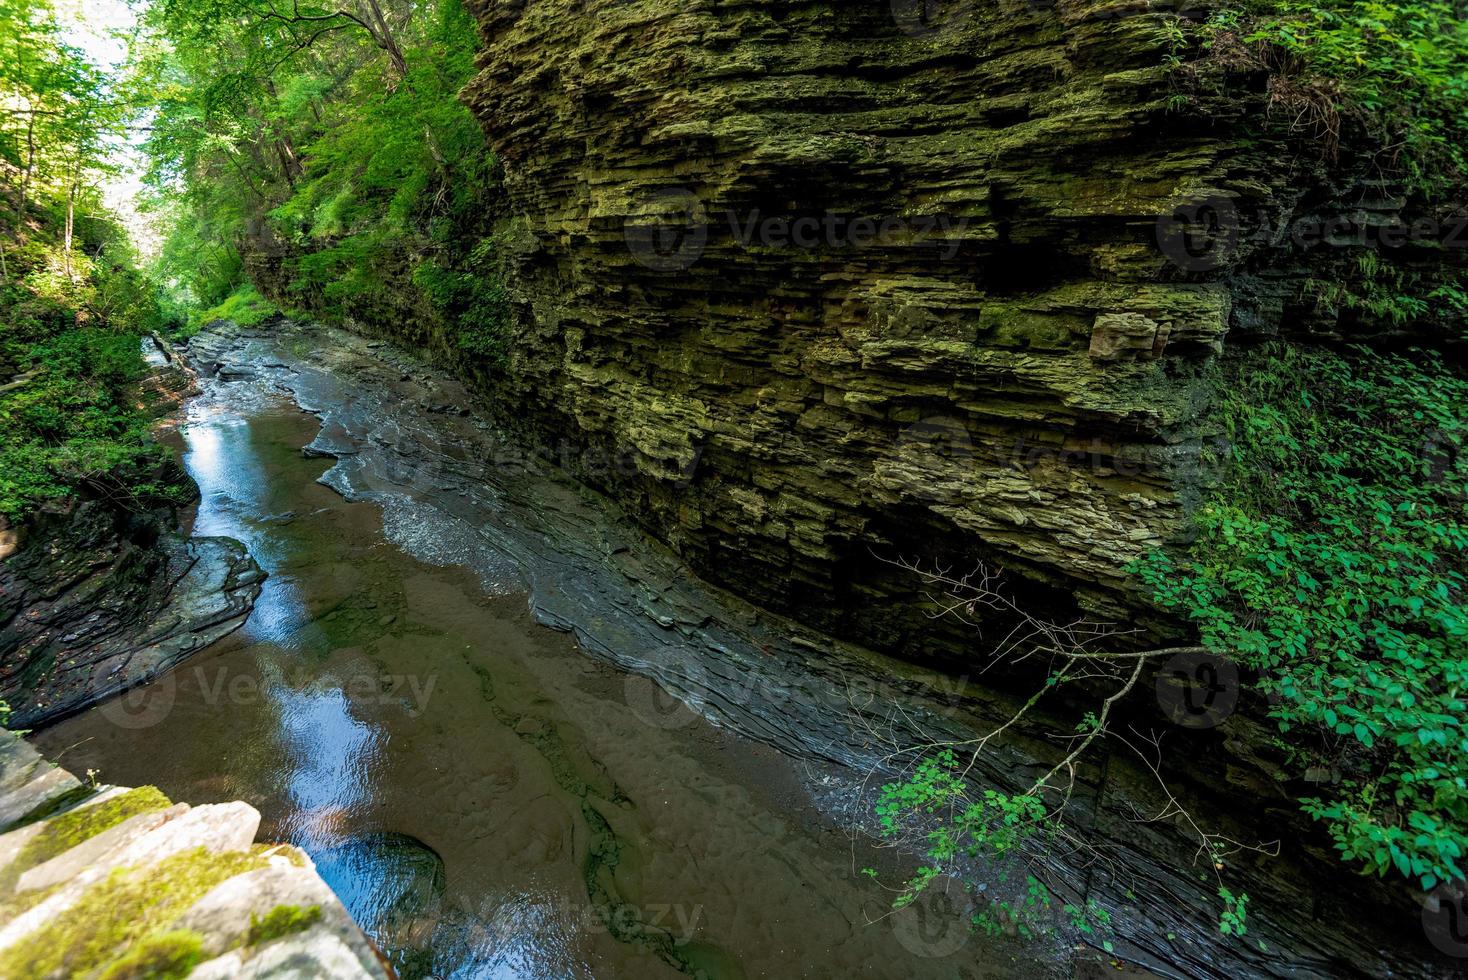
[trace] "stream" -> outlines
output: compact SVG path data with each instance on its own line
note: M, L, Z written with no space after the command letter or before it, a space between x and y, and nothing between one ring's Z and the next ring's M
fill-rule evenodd
M1218 978L1450 975L1420 936L1417 908L1344 870L1321 845L1230 856L1229 880L1251 895L1247 942L1219 936L1216 883L1199 866L1199 842L1177 807L1231 840L1269 842L1299 820L1298 803L1274 787L1255 755L1269 733L1241 713L1214 731L1149 730L1169 752L1168 789L1137 753L1101 746L1076 768L1066 823L1077 833L1022 866L964 868L983 896L941 880L897 913L892 904L915 858L870 836L875 790L928 743L972 739L1011 720L1022 703L973 676L951 676L879 656L749 605L703 582L606 499L565 476L555 446L532 451L501 432L461 382L400 349L331 327L281 321L251 329L216 323L188 345L203 393L189 401L178 444L201 493L192 533L239 539L269 576L244 626L152 683L35 733L35 746L68 769L120 785L151 785L192 804L244 799L263 813L261 837L300 845L403 977L1083 977L1113 975ZM1034 709L977 758L972 775L981 786L1020 793L1061 758L1075 719ZM1037 939L969 927L977 911L1024 895L1027 873L1042 875L1056 901ZM1061 904L1101 910L1105 929L1078 933Z
M403 977L911 976L1019 975L1017 954L992 954L1015 965L994 975L954 905L946 920L933 904L892 917L889 893L859 872L870 864L901 875L896 858L844 833L831 804L854 792L852 771L774 731L799 719L774 715L747 738L712 711L691 710L655 682L610 661L605 644L628 640L631 656L664 665L612 612L575 597L598 584L545 552L496 542L454 513L464 502L448 472L448 440L420 431L403 441L418 457L380 453L416 421L468 426L467 417L432 403L419 420L346 364L308 369L254 349L206 380L179 433L186 465L202 492L192 533L237 537L270 575L246 626L154 683L40 732L33 740L51 759L114 784L158 786L173 798L198 803L245 799L263 812L261 837L299 845ZM522 462L498 475L521 484L546 513L583 514L578 490ZM689 642L661 612L647 623L677 652ZM605 533L588 541L601 551L632 529L603 514ZM344 396L348 389L375 393L371 406ZM519 526L505 532L545 538L544 528ZM710 669L682 650L689 672ZM501 497L500 521L516 512Z

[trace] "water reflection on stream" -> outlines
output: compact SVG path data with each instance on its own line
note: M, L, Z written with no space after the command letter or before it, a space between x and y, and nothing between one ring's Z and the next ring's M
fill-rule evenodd
M520 595L486 595L480 576L415 561L386 539L378 507L349 503L316 481L331 463L302 457L319 423L283 404L264 402L247 418L196 416L184 431L188 466L203 491L194 531L240 538L271 577L245 628L130 700L101 707L37 734L38 748L77 772L96 768L108 783L157 785L173 798L198 803L244 798L262 810L262 838L291 841L310 853L324 876L405 977L653 977L697 973L717 977L996 976L965 932L908 919L883 919L887 899L858 870L879 862L817 813L807 787L823 777L769 748L719 731L687 712L656 704L651 687L582 655L568 636L535 625Z

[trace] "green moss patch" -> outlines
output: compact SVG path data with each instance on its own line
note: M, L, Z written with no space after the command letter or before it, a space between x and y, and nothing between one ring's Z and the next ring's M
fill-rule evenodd
M173 930L147 935L119 959L115 961L100 975L99 980L179 980L188 976L196 965L204 959L204 936L191 930Z
M306 930L321 920L321 910L318 904L305 907L283 904L275 907L262 917L252 914L250 925L245 942L247 946L263 945L281 937Z
M142 969L147 964L139 959L144 953L166 959L176 965L183 961L180 951L187 945L168 929L185 911L217 885L233 877L266 866L262 848L232 854L214 854L201 847L174 856L154 866L137 869L118 869L83 895L79 901L44 928L28 936L24 942L0 955L0 975L13 980L37 980L52 976L79 976L97 971L103 976L175 976L171 973L160 974L110 971Z
M69 811L54 818L23 848L12 862L0 871L0 895L7 895L13 891L21 875L99 834L139 814L165 809L173 803L155 787L146 786L131 790L98 804Z

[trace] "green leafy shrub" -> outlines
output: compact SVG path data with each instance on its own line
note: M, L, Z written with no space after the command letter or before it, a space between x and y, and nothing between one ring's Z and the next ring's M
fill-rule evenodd
M1039 795L1008 794L992 789L977 790L967 779L965 769L951 748L943 748L923 757L905 777L883 785L875 807L881 834L889 838L910 838L925 858L893 903L894 908L903 909L940 876L954 873L959 858L999 860L1037 844L1054 829ZM1016 903L996 898L994 907L978 911L974 924L991 931L1009 923L1026 936L1033 933L1032 913L1051 907L1049 891L1031 875L1024 893ZM1089 932L1090 916L1081 916Z
M47 500L67 496L84 486L99 494L123 500L148 498L181 499L183 488L169 482L157 483L159 474L167 472L168 453L149 436L149 420L137 402L134 385L144 369L138 335L88 327L68 330L30 347L24 359L25 372L11 390L0 393L0 514L19 520Z
M238 287L218 305L210 309L201 311L190 317L186 335L191 336L204 326L216 320L230 320L242 326L253 326L278 313L277 309L257 291L253 285L245 284Z
M1212 45L1228 57L1242 57L1273 72L1272 95L1293 118L1312 120L1322 134L1333 140L1339 114L1356 114L1375 132L1381 145L1402 151L1401 165L1419 187L1446 189L1456 187L1468 165L1468 19L1453 0L1237 0L1213 16L1204 32Z
M429 300L436 310L456 328L456 339L461 349L494 364L504 364L508 353L508 334L511 316L509 300L503 284L492 265L493 241L487 240L472 251L460 268L451 269L433 261L425 261L414 270L413 281Z
M1380 875L1393 870L1424 888L1462 876L1468 841L1468 610L1465 606L1468 480L1468 381L1433 355L1394 356L1356 348L1349 357L1275 344L1233 365L1222 387L1229 445L1225 480L1199 515L1199 538L1184 558L1155 554L1136 569L1161 605L1191 618L1208 647L1256 671L1272 717L1292 750L1293 776L1317 787L1301 791L1301 806L1327 827L1342 857Z

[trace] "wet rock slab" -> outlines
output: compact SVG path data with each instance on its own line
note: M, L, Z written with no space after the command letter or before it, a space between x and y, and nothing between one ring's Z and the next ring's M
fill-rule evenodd
M0 566L0 696L12 707L11 725L32 728L84 708L158 676L241 626L258 596L264 576L239 542L224 538L187 538L173 529L169 515L126 515L102 501L88 501L58 520Z

